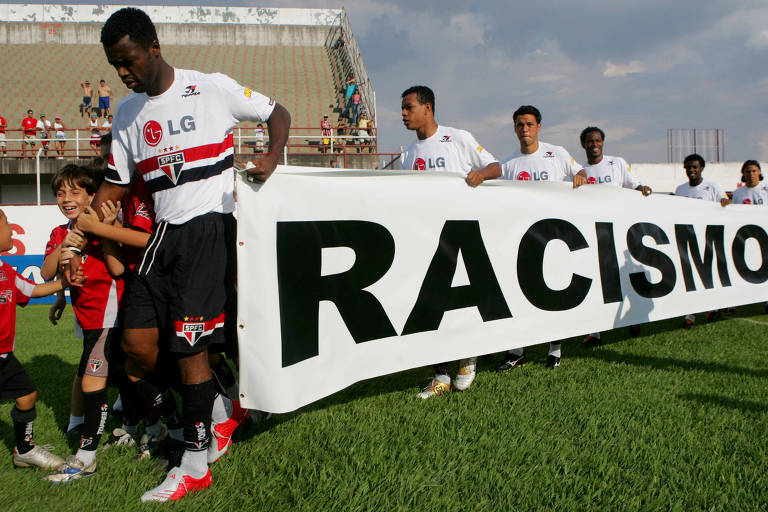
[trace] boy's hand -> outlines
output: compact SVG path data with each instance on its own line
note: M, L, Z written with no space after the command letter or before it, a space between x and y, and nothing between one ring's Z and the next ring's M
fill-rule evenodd
M70 287L82 287L86 279L82 271L82 262L80 254L71 254L68 264L64 266L63 273L64 278Z
M77 228L73 228L75 229L70 230L62 243L63 248L72 247L80 247L84 240L84 232Z
M88 233L92 233L95 226L101 222L95 210L93 210L90 206L86 206L83 211L78 217L76 222L77 230ZM72 230L71 232L76 230Z
M118 201L116 205L110 200L108 200L101 204L101 209L103 218L102 221L103 223L112 225L116 223L119 212L122 204Z
M49 310L48 319L53 325L57 325L57 322L61 317L66 307L66 299L62 292L57 294L56 301L52 305Z

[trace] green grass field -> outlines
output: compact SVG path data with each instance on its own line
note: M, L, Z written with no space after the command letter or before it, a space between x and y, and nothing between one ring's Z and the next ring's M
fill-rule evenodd
M605 334L603 346L588 349L576 338L563 344L563 365L554 371L545 369L546 346L532 347L528 365L504 375L491 371L500 358L481 361L479 375L471 389L422 402L414 396L431 375L431 368L422 368L363 382L294 413L276 416L262 425L245 427L228 455L213 466L213 487L176 503L142 505L138 496L161 481L165 474L148 460L134 461L132 448L113 448L100 453L97 476L60 487L41 480L42 470L12 468L13 435L10 418L11 402L0 404L0 431L5 455L0 463L0 510L137 510L165 508L179 510L423 511L592 510L763 510L768 508L767 444L768 420L768 316L762 315L762 305L738 307L737 314L714 324L699 323L690 332L679 329L679 319L644 325L639 338L629 338L624 328ZM71 309L57 328L48 324L45 305L18 309L17 354L39 389L36 443L53 445L61 457L73 452L61 430L68 422L70 386L81 346L73 338Z

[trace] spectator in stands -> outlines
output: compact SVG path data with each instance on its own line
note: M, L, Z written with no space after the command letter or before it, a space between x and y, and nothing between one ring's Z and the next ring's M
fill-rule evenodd
M346 81L345 100L345 107L344 111L342 115L344 117L350 118L350 112L352 101L352 97L358 86L354 77L355 76L350 75Z
M343 118L339 117L336 128L336 136L334 139L334 151L341 153L344 149L349 140L342 136L349 134L349 126Z
M327 152L329 148L331 137L331 125L327 115L324 115L321 122L321 126L322 144L320 150L323 153Z
M112 94L111 88L107 85L104 79L101 79L98 89L99 105L98 103L99 113L100 117L107 117L109 114L110 105Z
M83 108L81 108L81 117L83 114L90 115L91 111L91 103L93 95L93 89L88 80L87 80L80 84L82 91L82 102Z
M113 115L109 114L106 119L101 126L101 132L103 132L103 134L110 133L111 131L112 123L113 119Z
M64 148L66 143L66 134L64 130L66 130L66 126L64 125L60 115L56 115L54 120L53 127L55 131L55 147L57 154L57 159L63 159L64 152Z
M34 151L36 134L38 128L37 119L34 118L32 109L27 111L27 117L22 120L21 124L21 128L23 131L23 137L21 149L22 149L22 158L26 158L27 144L29 144Z
M330 160L329 167L332 168L340 168L338 160L335 158L334 158Z
M352 100L352 107L351 111L350 124L357 125L359 119L360 111L360 103L361 97L358 89L353 93Z
M52 125L47 119L45 114L41 114L37 123L37 127L40 132L39 138L44 140L40 141L43 148L44 157L48 157L48 147L49 143L47 139L51 138L49 132L51 129Z
M90 132L90 146L93 152L94 156L100 156L100 149L101 129L98 123L98 115L94 111L91 115L87 128Z
M4 117L0 116L0 147L2 150L2 157L7 157L6 138L6 132L7 122Z
M339 50L343 48L344 46L344 42L342 36L340 36L336 41L332 47L333 50Z
M254 153L263 153L265 145L265 130L262 123L258 123L255 129L255 138Z
M362 137L366 137L370 136L369 130L371 121L367 117L366 113L364 112L360 114L360 119L358 123L358 128L357 135ZM369 150L369 154L373 150L372 143L371 139L363 138L358 140L358 146L356 150L358 153L362 150L361 146L368 146Z

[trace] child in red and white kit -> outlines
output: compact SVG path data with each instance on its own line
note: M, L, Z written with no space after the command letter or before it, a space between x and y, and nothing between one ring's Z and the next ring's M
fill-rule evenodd
M28 467L35 466L46 469L53 469L63 465L65 460L34 444L34 421L36 417L36 405L37 390L28 375L13 353L15 333L16 305L25 306L31 298L50 295L64 288L61 280L37 285L19 275L12 266L0 260L0 399L15 399L15 406L11 412L15 437L15 447L13 453L13 464L18 467ZM12 231L4 212L0 209L0 252L8 251L13 247L12 238Z

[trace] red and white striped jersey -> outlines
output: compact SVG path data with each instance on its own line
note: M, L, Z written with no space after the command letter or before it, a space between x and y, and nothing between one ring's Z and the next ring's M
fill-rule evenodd
M0 354L12 352L14 348L16 313L16 305L27 305L36 284L22 277L8 264L0 260Z
M234 191L233 158L234 153L233 128L241 120L266 121L273 112L275 101L239 84L227 76L219 73L207 74L192 70L175 69L174 81L167 91L151 97L144 93L129 94L116 108L112 129L113 139L106 181L127 186L135 169L139 170L153 196L157 223L166 221L172 224L182 224L197 216L212 212L229 213L234 210Z

